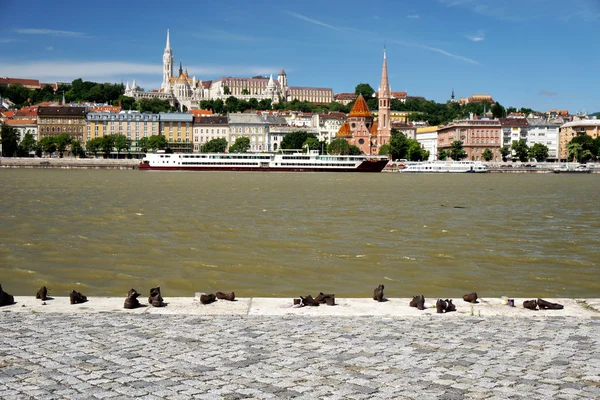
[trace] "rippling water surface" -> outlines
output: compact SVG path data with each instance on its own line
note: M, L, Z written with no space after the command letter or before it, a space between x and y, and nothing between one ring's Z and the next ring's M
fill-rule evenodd
M600 297L600 175L509 174L411 175L396 173L367 174L191 172L162 172L98 170L0 170L0 282L11 295L33 295L42 284L47 286L51 295L62 296L74 288L88 295L124 296L131 286L145 293L152 286L160 285L165 296L192 296L194 292L235 291L237 296L294 296L332 291L339 297L368 297L379 283L384 283L387 297L406 297L422 293L428 297L457 296L475 289L481 296Z

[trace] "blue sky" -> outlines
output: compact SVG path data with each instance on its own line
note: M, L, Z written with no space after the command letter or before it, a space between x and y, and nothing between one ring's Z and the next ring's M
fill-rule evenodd
M176 65L181 62L196 79L208 80L226 76L246 77L286 70L289 84L295 86L331 87L336 92L352 92L358 83L365 82L377 89L381 77L382 47L386 46L391 89L441 102L448 100L453 87L457 97L468 97L475 93L489 93L504 106L529 107L542 111L554 108L577 110L600 111L600 82L596 73L600 61L599 42L600 0L376 0L266 1L260 0L180 1L62 2L5 0L0 3L0 76L32 78L50 82L69 81L79 77L95 81L122 82L134 80L146 90L160 88L163 53L167 28L171 30L171 41Z

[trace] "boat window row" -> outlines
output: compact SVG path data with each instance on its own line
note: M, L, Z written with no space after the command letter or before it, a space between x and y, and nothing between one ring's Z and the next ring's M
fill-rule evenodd
M194 158L225 159L240 159L244 160L247 159L251 159L270 160L272 157L269 155L223 155L182 155L181 158Z
M355 168L357 164L353 163L291 163L286 162L284 163L278 164L283 167L346 167Z
M205 162L201 161L197 162L191 162L187 161L189 162L182 162L183 165L193 165L214 166L221 166L225 165L238 166L252 166L254 167L258 165L256 162L247 161L233 162Z

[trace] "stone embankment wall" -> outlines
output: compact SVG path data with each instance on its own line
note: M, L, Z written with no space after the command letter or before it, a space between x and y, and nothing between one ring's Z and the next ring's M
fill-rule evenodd
M76 158L8 158L4 157L0 159L0 168L51 168L74 169L136 169L141 161L137 159L113 159L91 158L84 158L82 159Z

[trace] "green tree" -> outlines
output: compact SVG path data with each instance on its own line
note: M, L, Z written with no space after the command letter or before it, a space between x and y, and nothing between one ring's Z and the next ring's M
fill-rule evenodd
M541 143L535 143L529 150L529 157L534 159L539 162L543 162L547 159L549 154L549 150L547 146Z
M89 140L86 143L86 148L87 152L95 154L94 155L94 157L97 157L97 154L100 150L102 146L102 139L101 137L97 137Z
M18 149L19 134L17 129L3 124L0 130L0 142L2 145L2 156L7 157L15 157Z
M222 153L226 151L227 147L227 140L223 138L217 138L209 141L203 146L203 152L210 153Z
M525 141L524 140L520 140L512 143L511 147L519 161L524 162L528 161L529 157L529 149Z
M149 146L148 145L149 138L147 137L142 137L142 138L138 140L138 144L137 145L139 149L142 153L147 153L148 151Z
M114 148L116 149L117 153L117 158L121 157L120 156L120 152L124 150L129 150L131 146L131 140L129 140L126 136L121 134L118 134L113 136L114 144Z
M82 146L80 142L76 140L73 140L71 143L71 147L70 149L72 154L76 157L84 157L85 155L85 153Z
M348 154L351 155L361 155L362 153L362 152L358 146L354 145L350 145L348 149Z
M368 84L366 83L359 83L355 88L355 94L360 95L361 95L366 99L370 99L376 91Z
M56 145L56 149L59 153L59 157L63 159L64 153L67 149L68 145L71 143L71 139L70 135L66 133L62 133L54 137L54 141Z
M391 154L392 159L407 159L408 143L406 136L404 134L393 128L391 131L391 137L389 142Z
M437 155L439 160L444 161L449 157L449 156L448 152L444 149L440 148L439 150L438 148L438 155Z
M16 83L8 85L4 92L3 97L10 99L16 105L20 108L22 106L27 104L31 94L30 90L26 88L20 83Z
M166 149L166 148L168 144L166 138L162 135L153 135L148 138L147 144L148 148L153 150L153 151Z
M308 137L304 143L302 147L302 148L306 148L305 147L309 150L321 150L321 142L315 137Z
M23 139L19 145L20 151L23 155L29 156L31 152L34 152L37 148L37 143L32 134L28 131L27 131Z
M57 147L53 136L48 136L43 138L39 141L39 147L42 152L46 153L51 154L55 152Z
M427 158L425 152L422 148L418 141L414 139L407 139L407 144L406 159L410 161L422 161ZM427 156L428 158L428 153Z
M223 94L226 95L230 95L231 93L230 89L226 84L223 88Z
M169 112L176 111L176 108L171 106L168 100L161 100L157 98L148 99L143 97L136 102L136 107L138 111L143 112L152 113Z
M244 95L248 95L250 94L248 90L249 89L244 88L243 90L242 88L241 94Z
M339 138L332 140L327 147L327 150L328 154L337 155L345 155L349 154L350 150L350 146L346 140L342 138Z
M250 146L250 139L247 137L238 137L232 146L230 146L229 151L231 153L245 153L249 150Z
M488 162L492 160L493 158L493 152L489 149L485 149L482 154L483 159Z
M316 139L316 136L314 134L303 131L292 131L294 132L287 133L284 137L280 145L280 149L294 149L298 150L303 148L303 146L307 140L307 139L312 138Z
M454 161L459 161L464 159L468 156L463 148L463 142L459 140L454 140L451 144L449 155Z
M390 157L391 149L389 144L385 144L381 146L380 146L378 155L385 155L389 157Z
M583 148L582 144L581 144L572 140L568 143L567 148L567 160L569 161L580 160L583 153Z
M489 149L485 149L481 155L485 161L491 161L494 157L494 153Z
M106 135L101 138L101 145L100 147L104 154L104 158L109 158L110 154L114 147L114 136L112 135Z
M494 118L505 118L507 114L505 109L500 103L496 102L491 108L491 112L492 112Z
M502 161L505 162L507 161L508 157L511 153L510 147L508 146L503 146L500 150Z

